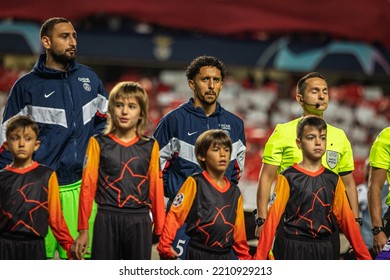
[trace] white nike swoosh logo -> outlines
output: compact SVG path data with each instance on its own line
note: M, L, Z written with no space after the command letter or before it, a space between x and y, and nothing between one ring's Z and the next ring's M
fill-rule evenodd
M197 131L190 133L191 132L186 133L189 135L187 136L190 136L197 133Z
M47 98L51 96L55 91L53 91L47 94L44 94L44 97Z

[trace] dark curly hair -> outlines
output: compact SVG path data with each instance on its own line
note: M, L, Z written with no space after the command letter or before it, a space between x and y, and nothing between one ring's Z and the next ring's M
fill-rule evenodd
M227 73L226 69L222 61L221 61L215 57L211 56L200 56L196 58L187 66L186 71L186 76L188 80L193 80L194 77L200 72L200 68L207 66L215 67L220 70L222 78L222 82L227 74Z

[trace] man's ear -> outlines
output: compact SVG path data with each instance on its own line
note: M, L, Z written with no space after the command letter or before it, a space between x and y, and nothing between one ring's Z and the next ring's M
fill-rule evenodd
M296 100L300 105L303 101L303 98L301 94L297 93L299 94L296 94Z
M50 49L51 45L51 41L49 37L47 36L43 36L41 39L42 46L46 49Z
M6 140L3 144L4 148L8 151L9 151L9 144Z
M188 80L188 84L191 89L191 90L195 90L195 85L193 80Z

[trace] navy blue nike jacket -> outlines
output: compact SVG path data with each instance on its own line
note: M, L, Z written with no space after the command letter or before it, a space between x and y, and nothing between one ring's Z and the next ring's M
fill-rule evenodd
M64 185L74 183L81 179L84 158L89 138L104 129L108 102L107 99L108 95L96 73L90 68L75 61L66 73L45 67L46 54L42 54L38 59L32 71L19 79L14 85L10 92L3 116L3 121L1 126L0 141L1 150L0 155L0 168L4 168L12 159L10 153L3 148L3 144L6 139L5 130L9 119L16 115L27 115L32 117L39 125L40 130L39 137L41 144L34 156L34 160L50 167L57 172L59 184Z
M158 141L160 148L160 154L161 168L163 173L165 196L173 200L178 191L188 176L196 172L201 172L202 170L197 161L194 150L195 142L199 135L205 131L211 129L223 129L231 138L233 146L230 163L225 175L228 179L237 184L240 177L244 169L244 165L246 148L246 142L244 130L244 123L239 117L226 110L217 102L216 111L209 116L204 113L203 109L194 107L194 101L192 97L188 102L184 103L164 116L158 124L153 137Z

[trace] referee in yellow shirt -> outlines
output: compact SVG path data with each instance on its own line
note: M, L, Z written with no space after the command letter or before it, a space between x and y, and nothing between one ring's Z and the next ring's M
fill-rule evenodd
M256 236L260 235L261 227L267 216L271 187L276 175L288 167L302 160L302 154L296 144L296 131L297 125L301 118L299 118L289 122L277 125L273 133L268 140L265 146L259 178L257 196ZM340 175L345 186L350 203L357 222L361 224L361 219L358 218L359 212L357 197L356 185L352 173L354 166L353 154L351 145L344 131L328 124L327 135L327 148L322 160L324 166L334 172ZM297 86L296 100L301 106L303 110L303 116L314 115L323 118L323 112L327 109L329 101L329 91L326 79L319 73L313 72L304 76L298 81ZM339 231L337 230L333 239L335 255L335 259L340 259L340 250ZM275 258L278 259L278 244L274 244L274 251ZM279 234L283 232L278 230Z

